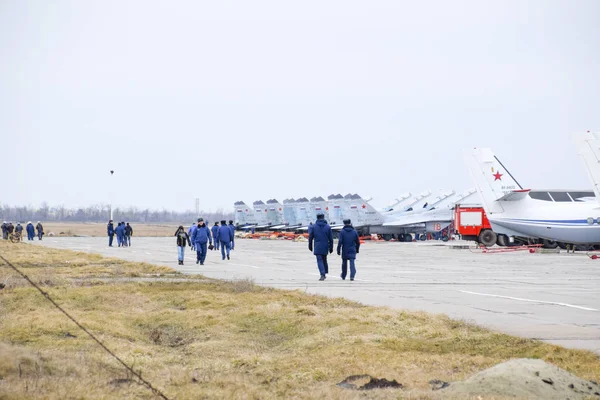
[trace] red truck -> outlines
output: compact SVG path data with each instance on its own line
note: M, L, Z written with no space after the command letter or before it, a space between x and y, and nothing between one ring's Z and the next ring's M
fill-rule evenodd
M455 208L454 220L455 232L461 235L462 239L475 241L489 247L497 243L498 238L495 232L494 233L483 208L484 207L464 206L456 205Z

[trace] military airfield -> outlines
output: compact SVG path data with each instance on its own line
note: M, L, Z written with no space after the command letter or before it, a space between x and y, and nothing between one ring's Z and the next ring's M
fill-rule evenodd
M51 238L34 244L57 248L88 252L135 261L168 266L187 274L201 274L207 277L230 280L250 279L259 285L350 299L366 304L433 313L442 313L454 318L520 337L536 339L570 348L591 350L600 355L600 278L597 273L598 264L583 253L569 254L564 253L538 254L519 252L500 254L484 254L465 249L452 249L453 243L432 242L414 243L367 242L361 248L357 264L357 276L354 282L342 281L340 277L340 259L335 253L329 256L329 274L326 281L318 282L319 274L307 245L300 242L238 239L230 261L222 261L219 252L209 252L205 266L195 265L195 255L187 249L185 266L178 266L173 238L145 238L137 237L131 248L108 248L106 238Z

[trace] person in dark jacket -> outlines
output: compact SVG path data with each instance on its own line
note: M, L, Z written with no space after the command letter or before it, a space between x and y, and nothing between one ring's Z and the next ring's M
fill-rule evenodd
M230 257L230 253L231 247L234 243L234 238L231 229L227 225L226 220L222 220L218 231L216 240L220 241L221 252L222 256L222 260L225 260L225 256L229 261Z
M23 228L22 226L18 221L17 224L15 228L15 232L19 234L21 242L23 240L22 236Z
M123 236L124 234L124 230L120 221L115 229L115 233L117 237L117 241L118 247L121 247L122 243Z
M193 222L187 232L189 237L191 238L193 236L193 232L194 232L197 226L197 222ZM191 242L191 250L194 251L196 250L194 242Z
M129 223L126 223L125 230L125 243L127 246L131 246L131 237L133 234L133 230Z
M195 245L197 253L197 259L196 264L200 263L200 265L203 265L207 255L207 243L212 244L212 240L211 231L209 227L208 228L201 217L200 221L197 226L194 232L193 231L192 241Z
M331 228L324 218L324 214L321 213L317 215L317 220L313 227L309 237L308 247L310 251L313 251L313 241L314 243L314 250L313 254L317 257L317 263L320 274L320 281L325 280L328 272L328 268L327 255L333 252L333 237Z
M211 227L211 231L214 241L215 239L214 249L212 250L218 251L220 247L220 242L216 239L218 235L219 226L219 222L215 222L212 228Z
M313 229L313 224L314 223L310 222L307 228L308 230L308 234L310 235Z
M30 241L34 240L35 234L35 229L31 221L29 221L26 227L26 229L29 242Z
M42 238L44 234L43 226L40 221L38 221L36 227L37 235L39 240L42 240Z
M115 231L113 223L112 219L111 221L110 219L107 225L107 232L109 239L109 247L112 247L113 240L114 234L115 236Z
M229 220L229 222L228 226L231 231L232 242L231 243L231 250L234 250L235 244L234 246L234 241L233 239L235 235L235 227L233 224L233 220Z
M356 256L359 252L360 242L358 233L351 224L351 220L347 219L343 221L344 226L340 232L337 250L337 254L342 256L342 271L341 276L342 280L345 280L347 274L348 260L350 263L350 280L353 281L356 274L355 262Z
M8 225L6 221L3 221L2 225L1 226L2 233L2 237L5 241L6 240L8 239L8 232L7 227Z
M12 234L15 229L14 224L13 226L12 222L8 222L7 229L7 231L9 235Z
M191 246L191 242L188 233L184 230L183 226L179 226L174 236L176 236L177 240L178 252L178 257L179 265L184 265L184 254L186 245Z

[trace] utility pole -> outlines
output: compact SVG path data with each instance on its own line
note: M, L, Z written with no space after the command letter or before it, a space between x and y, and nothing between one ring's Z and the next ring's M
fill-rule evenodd
M112 220L113 218L112 199L113 190L112 185L113 181L111 178L110 182L110 186L109 190L110 196L109 220ZM112 176L114 175L114 170L110 170L111 177Z

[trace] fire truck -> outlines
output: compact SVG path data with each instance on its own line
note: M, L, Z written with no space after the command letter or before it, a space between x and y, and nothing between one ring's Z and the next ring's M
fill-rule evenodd
M456 204L454 212L454 220L455 232L461 235L462 240L471 240L485 245L486 246L492 246L497 243L498 238L496 234L492 229L483 207L473 206L463 206Z

